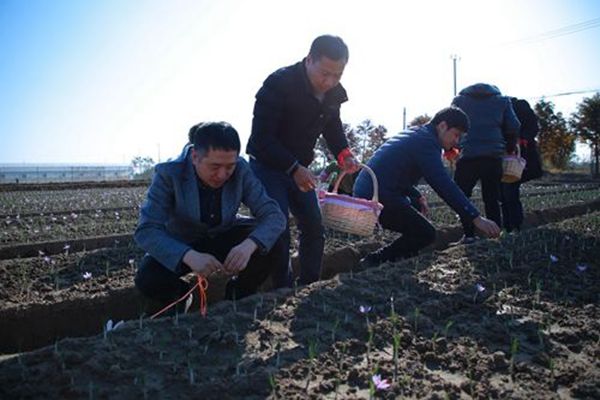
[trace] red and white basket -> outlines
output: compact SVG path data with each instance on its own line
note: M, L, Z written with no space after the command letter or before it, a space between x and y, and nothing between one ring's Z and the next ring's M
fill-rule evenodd
M337 193L340 184L346 173L341 173L338 177L336 181L332 192L319 191L319 201L324 225L332 229L348 233L364 236L368 236L373 234L380 213L383 207L378 201L378 183L375 173L367 166L361 163L361 168L364 168L369 174L373 182L373 195L372 200L370 200L343 195Z

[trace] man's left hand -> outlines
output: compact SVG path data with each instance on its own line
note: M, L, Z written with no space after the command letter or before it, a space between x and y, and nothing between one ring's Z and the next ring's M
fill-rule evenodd
M245 269L251 256L257 248L257 244L253 240L248 238L243 241L239 244L231 249L228 254L223 265L225 273L232 275L236 275L240 272Z
M345 156L344 161L342 167L343 171L349 174L351 174L359 170L360 168L360 164L353 155L350 155L346 157Z

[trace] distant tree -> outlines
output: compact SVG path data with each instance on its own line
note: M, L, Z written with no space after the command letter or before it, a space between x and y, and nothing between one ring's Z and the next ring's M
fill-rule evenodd
M355 154L360 162L365 163L371 158L374 153L386 140L385 136L388 130L382 125L375 126L370 119L366 119L357 126L355 131L356 137L356 141Z
M349 147L353 152L359 162L367 162L373 154L385 141L385 136L388 130L382 125L374 125L368 118L355 127L344 122L343 127L348 143ZM315 152L314 162L311 166L314 172L318 172L324 169L330 161L335 160L334 156L327 147L325 139L321 136L317 141L314 152Z
M335 158L328 148L325 140L323 136L320 136L317 141L314 152L314 162L311 167L313 169L317 172L320 171L326 167L330 160L334 160ZM343 123L343 129L351 149L355 147L356 141L356 136L353 129L350 124Z
M536 113L539 119L540 131L538 137L541 156L545 163L559 169L566 168L571 157L575 150L575 144L576 136L568 130L567 122L561 112L555 113L553 103L542 99L534 107Z
M410 121L409 126L419 126L427 124L431 119L431 118L428 114L424 114L416 117L412 120Z
M131 163L133 170L134 178L139 179L143 179L150 178L153 172L153 168L155 164L154 160L150 157L145 157L137 156L132 159Z
M583 142L589 144L592 151L593 159L593 177L600 177L599 165L600 159L600 93L596 93L594 96L584 99L578 105L577 112L573 114L570 123L579 139Z

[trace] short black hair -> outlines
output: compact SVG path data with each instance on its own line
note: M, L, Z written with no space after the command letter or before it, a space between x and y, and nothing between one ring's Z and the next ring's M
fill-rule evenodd
M470 126L470 122L469 118L465 112L461 109L455 106L451 106L438 111L435 115L431 121L431 124L435 126L442 122L446 122L449 129L453 128L457 128L465 132L469 131Z
M323 56L324 56L334 61L344 60L347 62L349 58L349 54L348 47L340 37L332 35L323 35L316 38L312 43L309 54L313 59L318 60Z
M229 151L234 150L239 153L241 147L238 133L228 122L202 122L191 127L188 135L189 143L192 144L195 150L204 153L208 152L211 149L216 150L214 149Z

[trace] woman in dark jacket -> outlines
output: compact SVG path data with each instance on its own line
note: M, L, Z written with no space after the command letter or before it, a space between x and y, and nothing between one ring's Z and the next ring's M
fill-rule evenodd
M494 221L498 226L502 226L500 203L500 184L502 176L502 157L507 153L514 151L520 126L509 98L502 95L499 89L495 86L483 83L478 83L465 88L454 99L452 104L462 109L469 117L471 126L467 134L460 142L461 156L457 163L454 179L466 196L470 198L474 187L480 181L486 217ZM468 219L461 218L464 232L463 242L468 243L475 240L474 226Z
M539 131L538 119L534 112L527 101L522 99L518 99L513 97L511 101L516 114L521 124L519 135L519 143L521 155L527 162L527 164L520 181L512 183L502 183L501 191L502 217L506 231L520 230L524 217L523 208L520 199L520 186L523 182L541 177L542 173L541 162L535 138Z

